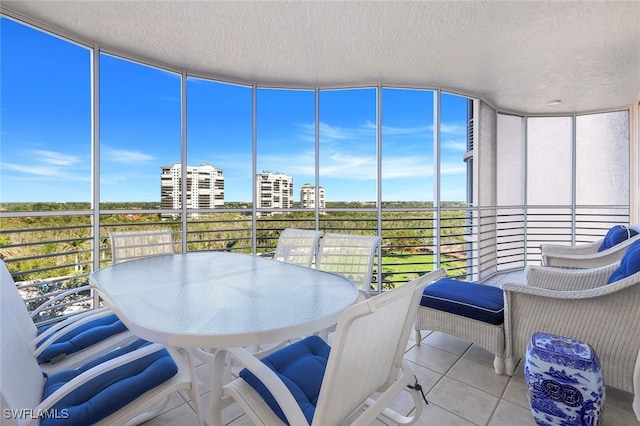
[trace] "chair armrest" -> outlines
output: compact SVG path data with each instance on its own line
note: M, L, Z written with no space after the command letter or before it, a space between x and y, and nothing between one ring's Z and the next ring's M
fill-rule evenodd
M575 245L567 245L544 243L540 245L543 256L549 255L550 256L560 256L568 254L583 254L596 253L603 242L605 238L600 238L592 242Z
M287 387L273 371L264 363L243 348L230 348L226 350L238 363L251 371L269 390L278 403L284 413L290 424L297 425L304 425L308 424L307 420L295 399Z
M511 283L504 283L499 286L506 293L511 292L517 294L545 297L555 299L574 299L585 298L589 290L582 291L580 290L562 290L539 287L535 287L527 285ZM590 297L597 297L595 294Z
M580 269L576 270L570 269L562 269L543 266L527 266L525 273L525 282L527 286L532 287L543 288L555 290L574 291L597 287L606 285L609 278L618 266L618 263L594 269Z
M610 284L605 284L590 288L574 290L560 290L556 289L532 286L527 284L504 283L499 286L506 293L530 295L556 299L587 299L600 297L616 293L631 287L638 285L637 289L640 289L640 284L638 281L640 277L640 272L633 275ZM575 271L579 273L584 271Z
M615 249L613 248L602 252L581 255L571 254L553 257L549 256L546 257L544 265L554 267L585 268L595 268L608 265L620 261L624 253L624 249Z
M127 353L95 366L79 375L62 386L55 391L39 404L34 410L34 412L44 412L52 408L53 405L73 390L93 379L105 373L128 363L146 356L164 348L163 345L152 343L136 350L132 352ZM40 419L34 418L29 421L27 425L37 424Z
M83 313L67 319L58 323L39 334L30 343L31 347L36 357L40 355L44 350L61 337L72 330L96 319L110 315L114 312L105 307L97 310Z
M35 318L39 313L48 309L51 309L54 303L60 300L69 295L77 293L84 291L91 290L91 285L84 285L79 287L73 288L62 292L51 298L39 306L34 310L29 313L31 318Z
M560 266L571 267L594 268L614 263L620 261L629 246L636 241L640 240L640 234L621 242L614 246L600 252L581 254L560 254L556 256L546 256L544 265L548 266Z
M504 292L505 302L505 321L506 357L516 358L523 357L532 334L539 331L575 338L589 343L599 356L607 378L607 385L629 392L633 392L633 370L640 371L637 361L640 350L640 335L637 331L637 325L640 321L640 272L629 277L604 286L578 291L560 291L506 283L501 286Z

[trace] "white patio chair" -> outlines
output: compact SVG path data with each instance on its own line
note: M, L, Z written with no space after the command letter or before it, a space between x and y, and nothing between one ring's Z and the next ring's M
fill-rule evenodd
M285 228L280 234L273 259L282 262L290 263L310 268L318 250L318 242L322 235L322 231L315 231L311 229ZM262 345L259 347L252 347L253 353L260 356L266 355L288 344L289 341Z
M41 364L41 368L48 373L70 368L80 365L88 360L128 342L135 338L107 307L81 313L43 329L38 329L30 316L23 299L19 293L14 281L3 260L0 260L0 294L3 304L3 309L7 310L13 325L21 337Z
M175 351L138 339L74 370L67 370L45 376L12 318L3 298L1 311L0 382L0 407L3 414L3 425L95 424L100 425L138 424L158 414L172 393L181 390L186 390L194 402L199 424L203 425L194 372L187 361Z
M149 256L166 255L175 253L175 244L173 238L173 232L169 229L161 229L157 230L130 231L112 232L109 233L111 244L112 258L113 264Z
M112 262L114 264L125 261L153 255L175 254L175 246L172 231L168 229L161 230L113 232L109 234L112 248ZM49 299L30 313L31 317L35 319L43 312L50 310L55 307L58 302L73 294L78 294L91 288L88 284L59 293Z
M416 385L415 376L404 356L409 335L423 287L429 282L445 274L443 269L426 274L404 285L353 305L345 310L338 323L331 348L317 336L308 337L260 360L240 348L229 349L231 355L247 368L241 372L241 377L224 386L223 395L237 401L256 425L281 425L285 419L292 425L370 425L379 415L398 424L411 424L421 416L423 402L417 389L410 390L415 409L410 417L401 415L388 407L391 402L411 385Z
M319 240L323 233L322 231L309 230L293 228L286 228L281 233L279 237L274 256L275 260L311 267L317 250Z
M316 258L316 268L322 270L337 273L348 278L354 282L364 295L369 296L371 288L374 257L382 239L380 236L368 236L348 234L326 233L321 239L319 248Z
M23 334L42 368L49 372L70 368L127 342L135 338L109 308L104 307L79 314L40 330L36 327L31 319L36 317L40 311L50 309L58 301L70 294L89 289L88 285L75 288L57 295L30 313L26 311L26 307L4 262L2 262L0 274L3 298L7 298L9 307L15 312ZM174 248L171 230L158 230L160 231L122 232L110 234L111 241L118 249L112 250L114 263L150 255L168 254L173 252Z
M538 267L527 271L527 285L505 284L501 285L505 295L505 329L507 357L522 358L533 333L538 331L576 339L588 343L593 347L601 362L605 385L625 391L634 393L633 406L636 416L640 422L640 334L637 327L640 322L640 241L636 241L627 250L619 263L594 269L572 270Z
M370 297L374 260L377 251L382 239L380 236L370 236L334 233L325 233L321 240L316 259L316 268L322 270L339 274L351 280L360 291L359 301ZM326 340L332 329L319 331L321 337Z
M607 232L606 236L589 243L570 246L555 244L541 244L542 264L546 266L562 267L567 268L595 268L611 264L620 261L626 249L634 242L640 240L640 234L638 229L621 225L616 225Z
M323 233L322 231L293 228L285 228L281 233L279 237L273 259L275 260L307 267L311 267L313 263L318 247L319 240ZM263 356L291 343L288 341L278 343L261 345L261 347L252 347L252 353Z

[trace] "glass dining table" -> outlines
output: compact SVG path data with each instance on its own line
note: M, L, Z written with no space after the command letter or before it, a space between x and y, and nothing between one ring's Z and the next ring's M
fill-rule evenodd
M207 251L148 257L109 266L93 272L89 278L91 285L131 331L143 339L173 347L208 349L211 354L212 377L210 397L209 424L221 424L222 387L225 382L225 348L257 346L296 338L327 329L336 324L342 312L357 300L359 292L354 283L341 275L246 254Z

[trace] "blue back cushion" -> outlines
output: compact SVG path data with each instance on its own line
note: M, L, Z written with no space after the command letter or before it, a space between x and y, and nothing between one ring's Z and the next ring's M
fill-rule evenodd
M504 323L504 298L502 290L497 287L447 278L443 278L425 287L420 304L425 307L436 309L496 325Z
M64 425L86 425L95 423L115 412L144 393L171 378L178 372L177 366L165 348L151 354L109 371L80 386L64 397L52 407L51 411L67 415L41 419L40 426ZM44 399L77 376L93 367L116 357L133 351L150 343L139 338L126 346L112 351L77 369L59 372L51 376L46 380L43 395Z
M608 283L612 283L621 279L626 278L639 272L640 272L640 241L636 241L628 247L620 262L619 267L613 272L608 281Z
M616 225L609 230L606 235L603 242L597 251L600 252L606 250L638 234L638 232L632 229L622 225Z
M127 330L126 326L122 323L115 314L112 314L89 322L61 336L38 356L38 363L48 363L60 360L69 355L79 351L104 340L107 338Z
M311 336L292 344L262 359L262 362L277 374L289 390L302 410L309 424L311 425L330 351L330 347L319 336ZM257 377L247 369L243 369L239 375L243 379L257 391L273 411L284 423L289 424L282 410L271 393Z

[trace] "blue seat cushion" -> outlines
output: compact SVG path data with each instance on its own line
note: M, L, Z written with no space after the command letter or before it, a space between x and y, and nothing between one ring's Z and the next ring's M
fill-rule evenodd
M63 335L45 349L38 357L38 363L50 363L58 361L69 355L79 351L104 340L109 337L123 332L127 330L126 326L118 318L114 313L107 316L96 319L74 329Z
M330 347L319 336L311 336L292 344L262 359L263 363L276 373L289 390L302 410L309 424L311 425L315 410L330 351ZM255 389L279 418L285 423L289 424L281 408L267 387L249 370L243 369L239 376Z
M640 272L640 241L636 241L627 248L620 262L619 266L612 274L609 278L608 283L612 283L621 279L626 278L639 272Z
M613 247L618 244L628 239L633 237L638 234L638 232L628 227L621 225L616 225L609 230L606 235L603 242L599 247L598 252L606 250Z
M104 373L80 386L65 396L51 408L52 413L65 414L41 419L40 426L65 425L86 425L95 423L115 412L149 390L159 385L174 376L178 370L177 366L165 348ZM84 372L95 366L121 355L126 354L149 344L146 340L138 339L125 346L110 352L74 370L62 371L51 376L46 380L43 395L43 400L65 384Z
M504 299L502 290L497 287L448 278L443 278L425 287L420 304L425 307L436 309L496 325L504 324Z

